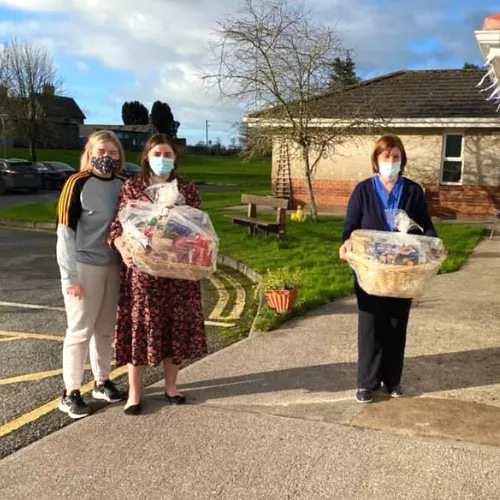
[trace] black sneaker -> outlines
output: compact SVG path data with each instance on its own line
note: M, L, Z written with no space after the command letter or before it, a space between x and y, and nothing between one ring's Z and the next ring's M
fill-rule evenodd
M372 400L372 391L365 389L359 389L356 393L356 400L360 403L370 403Z
M403 390L401 386L400 385L396 385L398 386L388 387L387 386L387 391L390 397L397 398L403 396Z
M68 414L69 417L73 419L78 419L83 418L91 414L91 409L84 401L79 390L74 390L68 396L65 390L57 408L62 411Z
M115 403L121 401L125 398L125 394L123 392L119 391L115 384L111 380L106 380L103 385L98 385L95 382L94 388L92 394L93 398L106 401L110 403Z

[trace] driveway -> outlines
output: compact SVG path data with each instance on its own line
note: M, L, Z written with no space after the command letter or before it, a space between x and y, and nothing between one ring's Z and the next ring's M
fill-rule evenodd
M58 200L60 193L59 191L41 191L36 194L28 194L24 192L17 192L0 195L0 208L6 208L18 205L33 204L52 202Z

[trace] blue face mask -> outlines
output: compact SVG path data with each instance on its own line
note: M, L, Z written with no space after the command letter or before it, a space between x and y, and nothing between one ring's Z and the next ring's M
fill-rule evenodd
M172 171L175 167L174 158L158 157L152 157L149 162L151 168L155 175L160 177L164 177L169 176Z
M382 177L389 180L393 179L398 176L399 172L400 172L401 162L390 163L388 162L379 162L379 172Z

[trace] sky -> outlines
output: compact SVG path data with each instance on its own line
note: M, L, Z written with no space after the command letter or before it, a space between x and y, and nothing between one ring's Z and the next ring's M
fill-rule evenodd
M43 45L51 54L64 80L64 93L74 98L87 116L86 124L121 124L121 107L124 101L139 100L149 108L156 99L168 102L181 125L178 136L187 138L189 145L205 140L206 120L209 121L209 139L215 141L219 136L226 145L237 135L234 126L241 118L242 108L233 102L222 101L216 89L207 87L200 75L213 64L213 56L209 48L209 41L218 20L238 10L240 0L56 0L0 0L0 43L14 37ZM436 69L459 68L466 62L483 64L473 32L481 27L484 17L500 10L500 3L490 0L308 0L307 4L316 19L335 28L345 48L351 49L358 73L363 79L402 69Z

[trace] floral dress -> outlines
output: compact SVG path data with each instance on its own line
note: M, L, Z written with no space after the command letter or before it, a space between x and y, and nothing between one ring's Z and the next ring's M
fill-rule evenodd
M120 294L115 335L116 365L120 366L130 363L134 365L156 365L166 358L172 358L174 364L180 364L183 360L200 357L207 352L206 337L202 307L200 282L154 277L122 264ZM140 178L132 178L124 183L119 200L117 213L111 225L109 243L113 249L115 239L122 235L123 230L119 218L120 209L132 200L150 201L146 193L146 186ZM201 202L198 189L192 182L181 177L177 177L179 191L185 198L186 204L199 209Z

